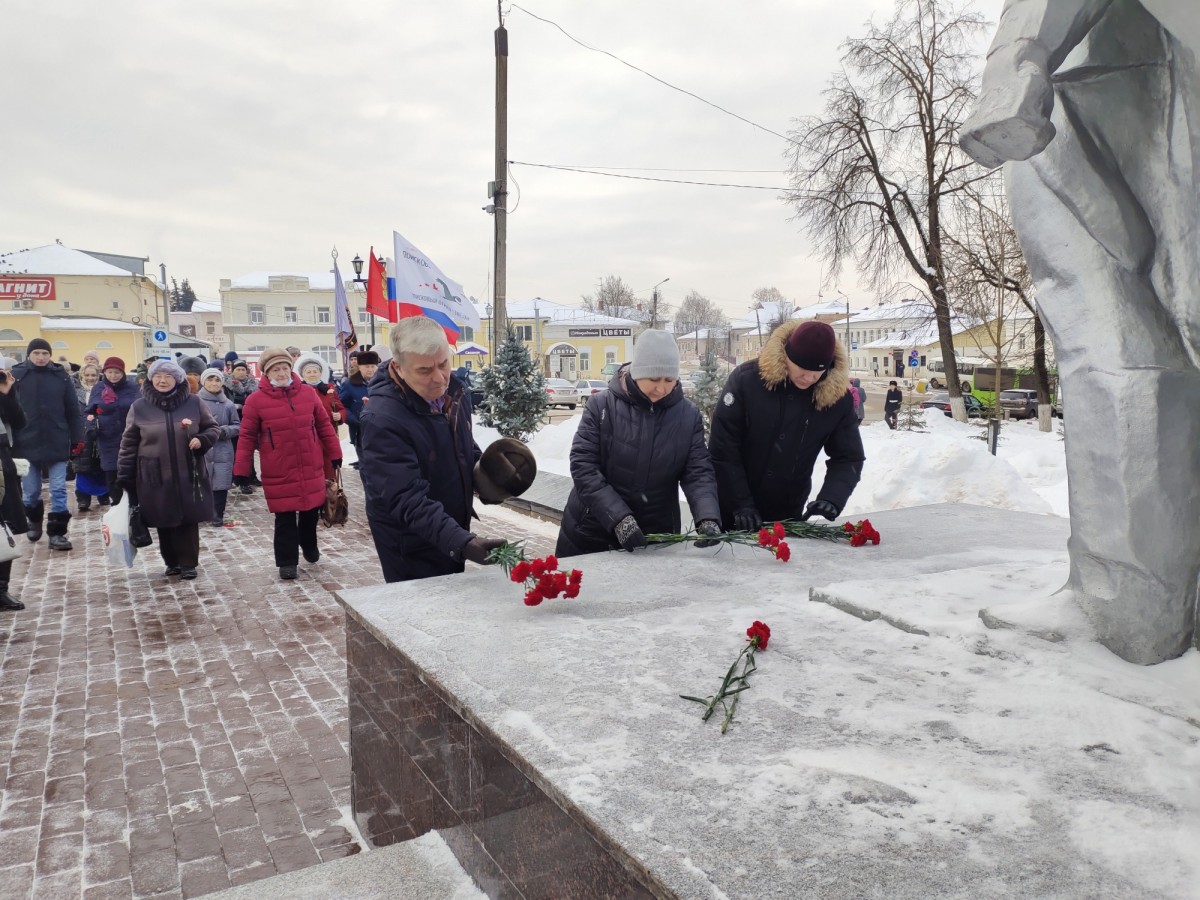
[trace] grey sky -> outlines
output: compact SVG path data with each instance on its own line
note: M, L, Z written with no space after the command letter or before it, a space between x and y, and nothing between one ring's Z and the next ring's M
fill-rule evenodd
M343 4L214 0L194 4L9 0L0 73L5 84L6 139L0 150L0 184L7 214L0 218L0 251L62 241L70 247L149 256L206 298L216 299L219 279L257 270L322 271L336 243L345 273L354 254L389 247L392 228L401 231L481 301L488 296L493 220L481 210L493 172L495 2L476 0ZM636 291L669 277L662 296L675 305L693 288L740 315L756 287L773 285L802 303L815 298L822 270L776 192L661 184L514 166L509 223L508 296L574 303L605 275L619 275ZM551 165L756 170L767 172L637 172L667 178L783 186L783 142L568 40L558 29L505 5L509 41L509 159ZM798 116L816 112L843 39L861 33L868 16L890 14L891 0L749 0L736 4L694 0L528 0L519 6L557 23L577 38L780 133ZM978 0L977 9L995 21L1002 0ZM840 287L866 302L850 274Z

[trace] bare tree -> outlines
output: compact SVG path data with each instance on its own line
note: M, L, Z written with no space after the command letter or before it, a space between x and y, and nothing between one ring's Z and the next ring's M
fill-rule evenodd
M985 25L983 19L948 0L898 0L895 15L882 27L871 24L865 37L846 41L842 71L832 78L823 115L800 120L789 136L790 189L785 195L828 265L829 276L836 277L845 263L851 261L876 291L885 292L901 273L916 277L931 298L956 419L966 420L954 353L944 242L943 203L980 175L956 144L959 128L975 98L976 71L980 61L971 48L971 37Z
M768 316L766 322L768 331L772 331L790 318L796 307L794 303L786 297L774 286L759 288L753 292L751 308L759 311L768 310ZM762 321L760 317L760 326Z
M987 345L980 348L994 360L997 377L1015 336L1012 328L1005 328L1006 320L1011 321L1018 307L1025 309L1031 316L1033 336L1033 367L1039 398L1039 424L1042 431L1051 431L1051 394L1047 355L1046 331L1033 297L1032 280L1011 219L1001 175L997 170L960 195L956 200L957 216L962 224L948 240L947 253L953 259L952 270L956 273L951 284L952 292L966 313L984 321L987 333Z
M595 295L582 295L581 302L584 309L601 315L630 319L645 324L665 321L671 318L670 305L659 296L655 298L656 303L650 300L642 301L638 300L634 292L617 276L604 276Z
M716 328L727 324L727 318L723 311L712 301L693 290L687 294L674 318L675 334L679 336L703 329Z
M635 306L636 301L633 293L620 277L610 275L603 278L595 295L585 295L581 298L584 309L603 315L618 317L628 317L624 315Z

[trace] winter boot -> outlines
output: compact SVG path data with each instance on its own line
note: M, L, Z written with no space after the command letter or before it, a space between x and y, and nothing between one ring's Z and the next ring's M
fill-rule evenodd
M58 513L52 512L47 516L46 531L49 538L48 544L51 550L69 551L73 546L66 536L69 522L72 516L69 512Z
M8 592L8 582L0 582L0 611L14 611L23 610L25 607L23 603L10 595Z
M97 502L100 508L107 508L111 506L111 499L108 494L104 494L99 497Z
M75 492L77 503L77 511L81 513L86 512L90 510L92 498L91 495L80 491Z
M34 505L24 507L29 525L27 536L31 542L36 542L42 537L43 531L44 502L39 499Z

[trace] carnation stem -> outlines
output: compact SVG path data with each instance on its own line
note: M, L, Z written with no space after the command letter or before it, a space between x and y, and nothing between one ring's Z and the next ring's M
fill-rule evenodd
M726 708L726 716L721 728L721 734L726 733L733 718L742 691L751 687L746 680L749 674L756 670L756 665L753 651L754 647L753 642L742 652L746 655L746 659L743 671L738 680L742 681L742 686L735 692L731 703Z

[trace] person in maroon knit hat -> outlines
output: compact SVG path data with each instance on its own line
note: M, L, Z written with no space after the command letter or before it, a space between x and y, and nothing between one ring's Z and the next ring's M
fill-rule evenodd
M787 322L775 329L757 359L742 364L732 371L713 413L709 449L715 469L723 523L726 530L755 531L765 522L821 516L831 521L839 516L860 478L865 456L851 394L847 356L832 327L818 321ZM822 449L828 457L826 475L816 498L810 503L813 470Z

